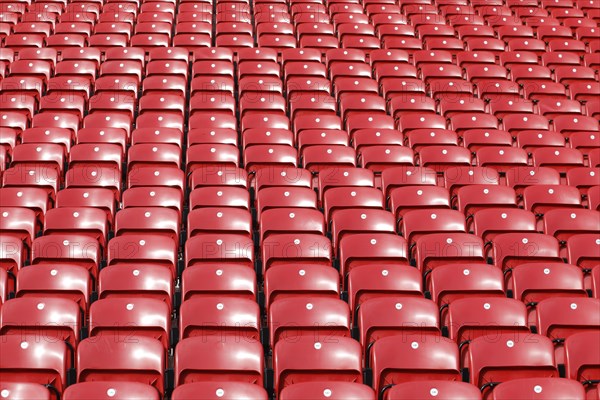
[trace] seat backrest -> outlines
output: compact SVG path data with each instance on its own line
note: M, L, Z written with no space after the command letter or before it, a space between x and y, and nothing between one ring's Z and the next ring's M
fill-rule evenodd
M186 400L197 397L204 398L209 398L215 396L224 399L233 400L239 398L244 398L260 400L268 400L267 392L261 387L254 384L243 382L208 382L195 382L177 386L171 396L171 400Z
M368 386L363 384L350 382L304 382L302 383L296 383L285 388L280 392L279 400L303 400L307 399L320 400L326 400L330 398L336 398L350 400L376 400L374 391Z
M389 389L386 393L385 400L400 400L409 398L420 399L429 399L442 398L446 400L462 400L466 399L473 400L481 400L481 394L477 388L469 383L438 380L427 381L407 382L398 384Z
M279 395L281 390L293 383L317 381L326 381L330 382L337 381L362 383L361 345L353 339L340 337L333 341L326 340L321 342L307 336L300 338L296 341L280 341L275 344L273 355L273 367L275 379L275 392Z
M523 303L517 300L497 297L477 297L453 300L450 304L443 322L449 333L449 337L460 344L461 355L463 355L468 347L469 343L479 337L492 338L499 334L506 333L529 333L529 328L527 318L527 309Z
M350 337L350 314L347 303L339 299L327 298L314 298L294 297L274 301L270 306L267 316L271 343L273 345L279 341L294 341L301 337L311 337L317 341L333 337Z
M427 336L406 340L401 336L389 336L376 341L371 350L370 362L373 372L373 386L380 395L385 391L388 385L401 383L409 381L433 380L437 379L444 380L460 380L460 372L458 348L456 343L446 338L434 336Z
M17 399L28 399L51 400L51 394L50 390L39 384L35 383L9 382L3 382L0 385L0 391L6 398Z
M108 265L143 265L152 264L161 266L169 269L174 277L177 264L177 243L172 239L168 237L153 233L146 233L142 235L121 236L111 239L108 244Z
M600 248L600 240L597 234L593 233L583 233L570 237L567 241L567 257L570 264L576 265L586 270L592 268L600 263L600 257L598 251Z
M356 267L363 265L369 265L374 267L378 265L388 269L397 266L409 265L409 260L408 245L405 239L395 234L391 233L372 231L374 232L356 233L346 235L339 241L338 256L340 263L340 274L343 283L350 272Z
M492 256L497 267L505 270L520 264L531 262L541 262L545 261L552 262L562 262L559 252L559 243L557 239L552 236L533 232L525 232L523 233L503 233L495 236L492 242Z
M431 300L419 298L390 296L371 299L363 302L358 309L356 324L359 328L361 343L365 352L365 357L368 357L372 344L384 337L401 335L407 340L421 338L425 335L441 336L438 307Z
M56 394L60 394L66 386L68 362L67 345L61 341L47 341L25 340L19 335L6 335L0 342L0 376L2 382L15 382L34 383L47 386Z
M548 337L554 340L563 340L581 331L596 331L600 323L600 300L592 298L564 298L556 297L542 300L536 305L537 317L537 328L539 333Z
M537 223L535 215L531 212L525 210L514 208L491 208L477 211L473 217L472 227L475 234L482 237L486 242L492 240L496 235L507 232L535 232L537 229Z
M543 262L541 263L529 263L522 265L518 265L512 269L511 276L507 283L507 288L512 291L513 298L522 301L527 304L541 301L548 298L563 297L588 297L584 287L584 276L582 270L578 266L562 263Z
M333 254L330 240L325 236L314 234L295 234L288 233L284 234L273 234L267 237L263 242L261 255L263 266L263 273L272 266L278 264L303 263L323 265L327 266L331 265Z
M81 312L77 303L70 299L58 298L25 297L8 300L0 310L0 335L17 335L24 340L37 340L41 342L50 341L66 342L72 350L76 347L80 337L81 321Z
M164 388L165 351L160 341L147 337L139 336L133 341L122 340L118 341L104 337L83 339L79 344L77 354L77 382L112 381L125 378L129 382L137 382L152 385L162 396ZM145 357L139 357L142 353Z
M171 309L172 303L172 298L174 291L174 284L169 270L160 266L148 264L142 267L133 265L116 265L105 267L100 271L98 283L98 295L100 299L107 298L151 298L160 300L167 304Z
M530 333L513 333L494 334L495 341L485 336L477 338L471 342L467 351L466 359L469 371L470 382L484 391L489 390L490 382L501 383L515 378L532 377L558 377L558 371L555 364L554 353L554 348L551 340L544 336Z
M181 339L198 336L204 338L210 336L224 340L231 339L248 342L260 340L260 312L258 304L252 300L221 295L216 296L188 299L182 303L179 313L179 331Z
M254 269L247 266L242 263L234 264L233 262L225 267L217 264L200 265L192 267L185 268L182 274L182 282L181 291L183 300L199 297L212 296L216 294L221 294L231 297L238 297L252 300L256 300L257 288L256 275Z
M562 398L576 400L584 400L586 397L585 389L581 384L571 379L557 378L549 378L537 377L535 378L529 378L515 379L505 382L494 389L491 395L491 400L510 400L520 398L525 398L528 396L534 396L538 399L543 400L552 400L558 398Z
M339 298L340 285L338 280L340 280L338 271L328 266L295 263L290 265L278 265L270 267L266 272L264 278L264 286L265 306L268 310L269 306L277 299L282 299L291 297L308 296L312 299L317 298Z
M192 382L207 381L222 381L245 382L262 386L263 382L264 356L263 348L259 342L232 339L224 340L219 337L192 337L180 340L175 350L175 385L178 386ZM202 353L202 357L197 356Z
M90 308L89 327L89 336L106 338L117 341L124 337L134 341L141 337L147 337L160 341L166 350L170 345L170 331L171 327L170 310L166 303L158 299L139 298L107 298L93 302Z
M501 270L484 263L467 263L465 264L455 264L441 265L432 270L430 275L427 278L427 284L432 300L436 302L440 307L453 301L462 298L477 297L485 296L486 298L497 297L505 297L504 284L504 278Z
M440 265L456 263L483 263L486 261L484 255L484 244L480 237L471 234L447 232L448 233L433 233L424 235L417 240L415 245L414 256L416 260L417 266L423 273Z
M597 331L583 332L572 335L566 339L564 344L565 352L565 374L567 378L575 380L585 384L594 385L589 389L594 389L593 386L598 387L597 383L600 378L600 361L597 356L600 352L600 332Z
M128 400L134 400L143 398L150 400L159 400L161 397L156 389L148 384L133 382L122 382L114 381L108 382L97 381L93 382L84 382L75 384L68 387L65 391L62 398L66 400L77 400L86 399L109 400L116 395L119 399Z

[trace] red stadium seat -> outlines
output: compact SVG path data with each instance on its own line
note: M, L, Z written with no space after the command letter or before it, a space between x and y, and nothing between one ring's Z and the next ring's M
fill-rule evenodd
M474 215L472 225L474 233L480 236L486 241L492 240L495 235L506 232L531 232L536 231L536 219L533 213L521 210L510 208L503 208L493 209L478 210Z
M365 208L384 209L384 200L381 191L375 188L361 187L335 187L330 189L324 194L323 203L324 212L326 221L330 221L336 211L346 209L361 209Z
M29 253L28 249L24 244L21 238L5 234L3 238L3 244L0 248L0 263L1 268L7 275L7 285L10 285L6 288L14 289L14 281L19 271L24 265Z
M598 239L596 234L589 233L585 234L573 235L567 242L567 254L569 263L579 266L585 270L591 268L592 268L600 262L600 257L598 257L596 252L600 242Z
M524 396L535 396L541 400L550 400L559 396L575 400L582 400L586 398L585 390L583 386L575 381L569 379L559 378L543 378L537 377L535 378L529 378L513 379L502 384L496 387L491 394L491 399L496 400L508 400L518 398L524 398Z
M354 210L350 209L339 210L331 217L331 230L333 247L336 249L340 246L340 242L345 235L359 233L365 233L369 232L374 233L378 232L385 233L395 233L395 222L392 214L384 210L366 208Z
M67 383L67 372L68 364L67 345L61 341L28 341L17 335L7 335L0 342L0 346L3 356L0 362L0 369L3 385L9 382L20 383L33 383L42 386L46 386L53 394L53 398L60 397Z
M375 394L371 388L363 384L348 382L303 382L290 385L283 389L279 397L282 400L302 400L308 398L317 400L336 399L369 400L375 400Z
M180 385L174 390L171 396L172 400L186 400L197 396L208 397L215 395L223 399L228 399L233 400L237 398L244 397L260 400L268 400L267 392L261 387L254 384L242 382L223 381L211 382L196 382Z
M143 265L151 264L167 268L175 275L177 266L177 247L178 243L163 235L150 233L145 233L144 235L136 236L121 236L111 239L108 244L108 250L107 265Z
M309 295L314 298L339 298L339 273L334 269L329 267L316 265L280 265L269 268L266 273L264 279L264 284L265 302L267 309L272 302L277 299L282 299Z
M47 236L42 236L35 239L32 245L31 264L58 263L74 264L86 267L93 277L97 277L97 273L99 265L102 259L100 248L98 241L85 235L75 234L57 234Z
M547 153L551 151L550 147L556 147L555 151L561 152L561 147L564 147L565 143L564 137L560 134L556 132L546 131L522 131L517 134L517 142L518 146L529 152L536 152L540 149L546 148L545 152ZM538 163L548 155L541 152L537 153Z
M260 311L257 303L251 300L224 296L214 296L186 300L181 305L179 315L179 325L180 339L192 337L201 337L205 339L209 337L219 338L225 341L229 340L249 342L260 340Z
M600 215L597 211L584 209L567 209L557 209L548 211L544 214L543 223L545 233L554 236L563 242L567 240L573 235L584 233L596 233L600 232Z
M372 347L378 340L387 337L400 337L404 340L418 339L422 340L427 335L436 336L441 335L438 311L437 305L428 299L416 298L406 298L394 296L369 299L361 303L356 316L356 324L359 330L360 338L365 354L365 360L369 360Z
M249 212L245 210L234 208L204 207L199 209L193 210L188 214L188 237L199 235L205 233L225 233L246 235L250 236L252 232L252 218Z
M579 332L588 331L597 331L597 327L600 319L598 316L597 310L600 304L598 299L580 298L549 298L541 301L536 305L537 318L536 325L539 333L548 337L558 346L566 339ZM560 362L562 357L556 357Z
M485 336L477 338L471 342L467 352L467 360L469 371L469 378L471 383L480 388L482 392L488 391L499 383L516 378L530 377L534 378L549 377L558 377L558 372L555 363L553 346L551 341L544 336L527 333L506 333L497 335L495 340L491 341Z
M375 259L369 263L368 261L363 265L359 265L352 269L347 275L348 300L353 316L360 304L368 299L382 297L401 295L402 296L421 296L423 290L419 272L415 269L406 265L381 265L384 263L376 263ZM358 239L356 234L345 239L345 242ZM391 239L388 235L387 239Z
M502 271L494 267L484 264L449 264L436 267L427 278L428 282L428 289L433 301L437 303L440 307L448 304L455 300L466 298L486 296L485 298L505 297Z
M0 207L2 219L1 220L0 230L5 236L13 238L23 242L24 245L29 249L31 249L33 241L37 234L38 228L38 224L35 212L29 209L20 207Z
M600 210L600 186L596 185L589 188L587 192L588 202L588 208L594 210Z
M263 272L272 266L281 264L298 263L314 264L327 266L331 264L332 255L331 242L326 238L320 235L312 234L274 234L265 239L262 246L262 252Z
M303 337L312 337L317 341L341 337L350 337L350 314L347 303L337 299L329 298L308 299L301 297L277 299L271 303L267 317L269 328L269 335L271 346L275 346L278 341L294 342Z
M373 386L379 395L384 395L395 384L418 380L422 381L438 379L448 381L460 380L458 347L455 343L445 338L427 336L406 340L399 336L389 336L376 341L372 347L369 365L373 370Z
M456 202L458 210L464 212L467 216L475 214L479 210L490 208L496 208L500 207L507 208L517 207L517 198L516 193L513 189L498 185L469 185L457 189Z
M338 338L334 341L317 341L309 337L303 337L294 342L286 341L280 341L275 345L273 357L273 367L275 379L275 390L279 397L282 390L295 383L304 382L339 382L351 382L362 383L361 362L361 348L358 342L349 338Z
M407 241L409 245L413 245L419 238L428 234L443 232L466 232L466 227L465 218L463 214L455 210L432 210L425 208L410 211L404 214L399 226L400 231Z
M95 382L84 382L72 385L67 388L62 397L67 400L85 399L88 400L94 399L101 400L108 400L116 395L125 400L133 400L141 398L145 398L151 400L160 400L159 394L153 387L148 384L132 382L106 381L108 382L97 381Z
M485 263L483 241L477 236L465 233L449 233L431 233L420 237L415 243L414 256L417 267L424 273L440 265L448 264L467 263Z
M391 190L396 187L407 186L417 186L424 185L428 186L437 184L437 175L436 171L430 168L416 167L397 167L395 168L391 168L382 172L382 188L385 195L389 196Z
M244 189L235 187L217 186L212 187L196 188L190 194L190 207L192 210L196 208L217 206L222 207L236 207L248 210L250 209L250 197L248 191Z
M461 364L466 365L465 354L471 342L480 337L486 337L512 333L514 334L529 333L529 328L527 318L527 308L522 302L513 299L477 297L479 298L472 298L456 299L449 304L448 309L442 322L449 334L449 338L457 342L459 346L462 360Z
M414 165L414 154L409 148L401 146L376 145L374 146L369 146L361 150L359 157L359 162L361 167L369 169L378 174L388 168L391 168L402 165Z
M52 202L59 187L61 178L56 169L52 167L44 167L40 165L32 164L22 164L15 167L9 168L3 172L2 178L3 180L3 187L37 187L45 190L48 194Z
M259 191L256 200L257 218L260 220L262 212L269 209L278 208L298 208L317 209L317 195L313 190L307 187L283 186L274 186L272 187L266 187Z
M44 229L44 235L51 235L56 233L63 234L73 233L74 234L82 234L90 237L98 241L101 247L104 248L106 244L106 240L108 232L108 226L106 213L100 209L89 207L61 207L49 210L46 214Z
M175 361L174 368L176 386L194 382L211 381L226 381L245 382L253 384L262 385L264 371L263 350L261 345L257 342L231 339L226 341L220 338L192 337L179 341L175 351ZM202 351L203 357L196 357L198 351Z
M563 259L559 256L559 243L557 239L551 236L533 232L531 233L503 233L495 236L492 242L492 254L496 266L505 270L520 264L524 264L532 262L559 262Z
M265 237L271 234L284 233L304 233L325 234L326 230L325 221L321 212L316 210L306 209L275 208L264 211L261 216L259 232L259 239L261 243ZM250 217L248 212L248 219Z
M170 345L170 330L169 307L164 302L157 299L131 298L106 298L95 302L90 306L89 329L90 338L99 337L103 339L118 341L118 337L127 337L132 340L136 340L141 337L155 339L162 343L166 350Z
M81 341L77 350L77 382L111 381L121 379L125 373L128 382L137 382L153 386L161 396L164 391L164 381L165 359L163 347L158 340L145 337L137 337L135 342L117 341L105 338L89 338ZM141 358L134 355L141 353L149 356Z
M182 296L183 300L191 299L197 297L204 297L218 295L225 295L229 297L239 297L254 300L256 299L257 291L256 275L252 269L244 265L240 265L230 264L225 268L212 264L204 266L186 268L182 274Z
M442 145L458 145L458 135L454 132L450 130L437 130L431 131L418 129L412 131L407 134L407 145L417 152L423 147L427 146ZM459 107L463 106L459 103L457 103ZM443 101L441 107L444 107Z
M532 167L516 167L506 171L506 179L507 185L514 188L518 195L522 195L525 187L537 185L560 185L560 174L554 169L547 167L540 167L536 168Z
M565 376L570 379L578 381L586 387L587 396L596 395L598 390L599 365L597 356L599 351L598 341L600 334L596 331L576 333L565 340Z
M566 148L562 149L558 149L551 147L543 147L533 151L532 160L534 166L538 167L547 166L551 167L564 174L570 169L583 166L583 156L579 150Z
M3 304L0 313L0 332L3 336L10 335L16 335L23 340L66 343L69 349L69 366L73 368L74 352L80 337L80 330L82 326L79 307L74 301L60 298L47 298L23 297L25 298L12 299Z
M118 211L115 218L115 236L144 237L145 234L149 234L166 237L171 239L178 244L180 233L180 217L177 211L163 207L131 207Z
M141 268L135 266L119 265L105 267L100 271L98 282L98 296L100 299L109 298L126 298L130 299L141 298L149 298L161 300L168 305L171 310L174 285L171 279L171 275L167 269L156 265L145 265Z
M600 174L600 169L596 168L590 168L582 167L580 168L574 168L567 171L567 184L570 186L574 186L578 188L582 194L586 194L591 187L596 185L597 181L596 177Z
M490 186L499 185L500 177L496 170L492 168L480 167L470 167L462 166L458 167L448 168L444 174L444 186L450 191L453 196L456 195L458 189L465 186L474 185L486 185Z
M412 210L417 210L421 208L434 209L449 209L451 208L449 191L447 189L435 186L427 186L414 186L398 187L391 190L389 198L389 207L394 213L397 219L402 219L404 215Z
M440 396L448 400L461 399L477 400L481 399L481 395L479 391L475 386L462 382L458 382L438 380L426 380L428 381L407 382L395 385L388 390L385 394L385 400L417 399L434 398Z
M0 391L5 394L6 399L7 398L18 400L25 400L30 398L34 398L42 400L51 400L51 394L50 390L37 383L8 382L2 382L0 385Z
M211 264L218 261L221 265L227 264L244 265L250 267L254 267L254 246L252 241L248 236L222 233L223 234L203 234L189 238L186 242L185 263L187 268L197 264L201 265Z
M553 209L560 208L577 208L581 207L581 201L579 191L572 187L560 185L538 185L526 187L523 193L524 205L526 209L541 215Z

